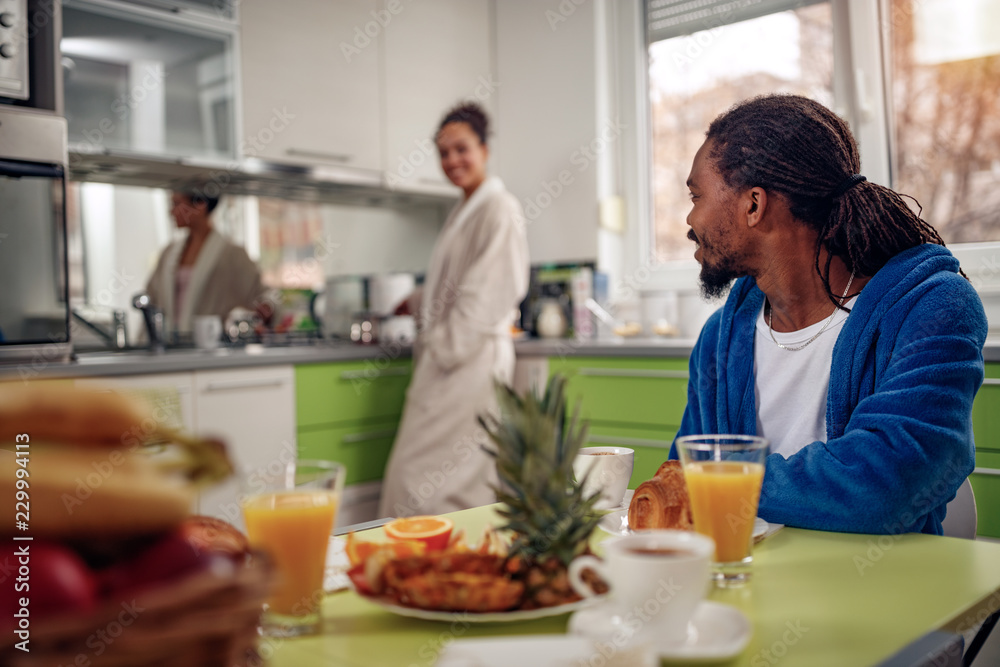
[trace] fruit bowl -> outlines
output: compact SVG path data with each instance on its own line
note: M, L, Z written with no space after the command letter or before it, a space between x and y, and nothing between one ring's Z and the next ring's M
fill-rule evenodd
M87 664L96 667L121 667L143 665L187 667L215 665L239 666L262 663L256 652L257 628L262 606L272 585L275 570L266 560L255 553L249 564L238 564L223 558L213 560L212 565L180 578L124 596L105 600L97 609L85 614L65 615L31 623L30 653L15 649L16 638L6 640L0 648L0 664L18 667Z

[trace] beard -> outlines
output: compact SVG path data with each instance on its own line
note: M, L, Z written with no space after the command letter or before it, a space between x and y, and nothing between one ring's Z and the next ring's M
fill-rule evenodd
M748 274L745 254L732 248L721 248L711 243L697 237L693 230L689 230L687 237L702 248L702 258L700 276L700 290L703 298L710 301L720 299L726 296L733 282L737 279ZM714 260L709 259L709 254L716 256Z

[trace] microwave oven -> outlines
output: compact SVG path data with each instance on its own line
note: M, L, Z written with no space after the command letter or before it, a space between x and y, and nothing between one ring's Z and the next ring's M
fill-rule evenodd
M64 118L34 112L0 108L0 287L0 362L33 360L36 365L68 359L71 353L67 242L65 203L66 173L66 126Z

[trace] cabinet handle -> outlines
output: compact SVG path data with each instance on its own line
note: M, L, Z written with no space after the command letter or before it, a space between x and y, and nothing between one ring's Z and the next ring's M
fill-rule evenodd
M285 151L288 156L311 158L342 163L347 163L352 160L352 156L348 154L331 153L327 152L293 148L289 148Z
M235 389L249 389L258 388L279 387L285 384L285 380L279 379L262 379L258 380L241 380L210 382L205 386L205 393L219 392Z
M397 429L383 429L376 431L372 431L361 433L352 433L344 435L342 439L342 443L354 443L379 439L395 435Z
M1000 476L1000 469L984 468L976 467L973 472L973 474L977 474L991 476Z
M669 449L673 443L669 441L665 441L635 438L621 438L608 436L588 435L587 440L591 443L606 445L623 445L645 447L652 447Z
M342 380L348 380L363 379L376 380L384 377L409 375L412 371L406 367L392 367L382 370L373 372L369 370L343 371L340 376Z
M578 375L587 376L622 377L645 378L656 378L689 379L689 371L665 370L635 369L607 368L598 368L584 367L578 370Z
M1000 378L985 378L983 381L983 385L1000 385Z
M418 182L424 183L425 184L446 186L444 185L450 185L452 184L441 179L430 178L426 177L418 178Z

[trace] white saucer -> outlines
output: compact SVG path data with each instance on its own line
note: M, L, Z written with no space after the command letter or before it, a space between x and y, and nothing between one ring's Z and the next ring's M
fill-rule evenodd
M640 640L649 643L662 660L673 661L682 661L686 664L694 662L714 662L729 659L738 655L745 649L752 635L752 624L741 611L731 606L709 601L701 601L688 624L687 640L680 643L658 643L655 638ZM620 615L618 609L610 603L578 611L571 616L568 627L569 634L588 636L593 639L608 639L623 631L628 632L627 625L632 622L626 618L630 612Z
M617 509L610 512L603 517L598 525L603 530L614 535L625 535L633 532L629 526L628 521L628 506L623 509ZM772 528L781 527L779 524L771 524L756 516L752 535L755 542L763 538Z

